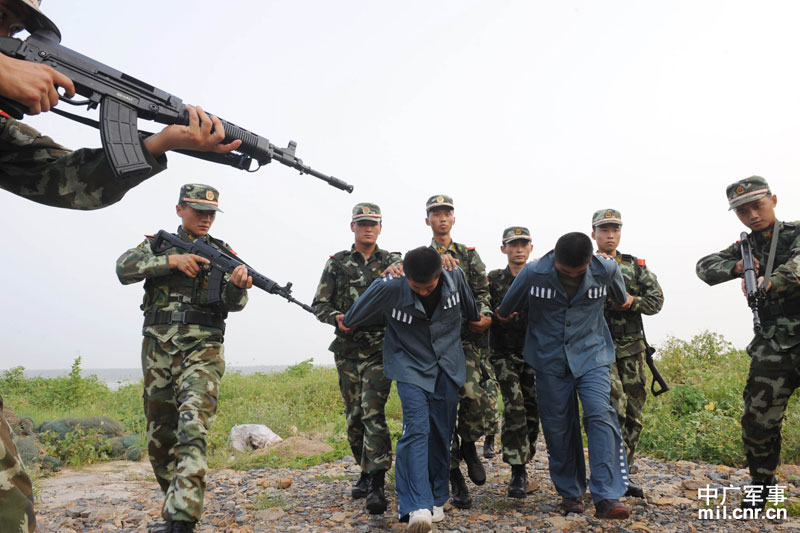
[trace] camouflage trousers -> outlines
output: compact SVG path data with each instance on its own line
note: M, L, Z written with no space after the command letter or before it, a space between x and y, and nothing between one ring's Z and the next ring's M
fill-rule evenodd
M26 472L12 440L12 431L3 414L3 401L0 395L0 533L27 533L35 531L36 523L33 505L34 501L31 481Z
M486 421L486 414L488 410L488 400L484 385L485 381L484 376L485 361L487 357L487 349L479 347L470 342L462 342L462 347L465 355L466 377L465 383L459 390L459 400L456 426L451 445L451 469L457 469L461 460L460 441L476 442L485 433Z
M781 440L781 429L788 401L794 391L800 384L800 367L796 364L800 357L800 344L785 351L776 351L765 338L756 337L746 349L751 358L751 362L746 384L743 393L744 407L741 424L744 448L752 480L763 481L776 471L780 462Z
M200 342L190 347L177 347L172 341L162 342L148 336L144 337L142 348L142 366L144 377L143 401L147 425L147 444L149 456L157 481L166 496L161 515L166 520L197 521L201 518L204 503L205 477L207 469L206 442L208 431L216 416L220 380L225 370L222 337L199 332Z
M628 465L632 465L634 461L634 452L640 438L643 426L643 411L647 395L646 382L646 376L644 368L644 351L634 355L618 358L611 366L611 390L610 399L612 408L616 411L623 439L626 446Z
M504 407L502 433L503 462L512 465L526 465L535 454L539 428L539 417L535 383L535 374L533 368L525 362L521 353L496 353L492 354L491 359L503 397Z
M485 416L485 426L484 431L486 435L497 435L501 433L502 427L502 421L499 407L500 389L494 366L490 361L488 356L482 360L482 385L486 393L487 402Z
M360 354L355 358L349 358L335 353L335 362L338 374L340 390L344 404L348 441L355 460L360 463L362 471L366 473L390 470L392 463L392 450L390 434L385 416L385 406L391 389L391 380L385 377L381 350L369 355Z

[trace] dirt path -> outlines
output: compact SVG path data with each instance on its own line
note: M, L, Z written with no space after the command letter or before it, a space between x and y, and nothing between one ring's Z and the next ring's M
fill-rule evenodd
M645 487L646 499L627 501L634 508L630 520L612 522L594 520L589 498L586 513L564 517L557 510L558 498L549 479L544 449L540 449L528 469L533 489L523 501L509 499L504 495L511 470L497 457L486 461L488 483L478 488L468 482L474 501L473 509L465 511L446 508L446 519L434 529L439 532L613 531L693 532L698 531L800 531L800 519L791 517L783 520L699 520L698 510L703 502L696 496L698 487L742 486L749 480L746 472L725 467L684 461L668 463L643 457L637 461L640 470L633 478ZM197 527L200 532L251 532L404 531L406 526L396 521L396 499L390 482L386 485L391 508L383 517L371 517L364 511L363 500L353 502L348 492L359 471L350 457L340 461L318 465L304 470L264 469L245 471L220 470L209 474L204 518ZM57 476L42 480L37 505L40 532L122 531L146 531L148 526L158 521L161 496L147 462L111 462L78 470L66 469ZM800 503L800 480L800 467L785 466L781 479L790 504ZM741 498L741 491L733 491L724 507L730 515ZM291 479L291 487L280 489L279 480Z

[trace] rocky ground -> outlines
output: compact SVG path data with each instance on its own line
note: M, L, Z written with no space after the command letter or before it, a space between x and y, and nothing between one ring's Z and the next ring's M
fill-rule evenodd
M468 482L474 501L471 511L446 508L446 518L433 529L440 532L617 531L695 532L699 530L724 531L800 531L800 518L737 520L733 519L705 520L698 519L698 510L706 501L698 499L698 487L740 487L748 481L747 471L721 466L683 461L672 463L642 457L637 460L639 471L632 477L644 487L646 499L627 499L633 510L630 519L625 521L603 521L594 519L591 500L587 498L587 510L584 514L563 516L557 506L560 500L553 488L548 475L545 451L541 442L535 460L528 468L531 484L529 496L523 500L512 500L504 496L511 469L498 457L485 461L488 481L479 488ZM363 500L353 501L348 494L359 470L350 457L336 462L322 464L302 470L284 468L243 471L222 470L209 473L204 517L198 526L200 532L254 532L403 531L406 526L396 521L396 500L391 481L386 484L391 510L381 517L372 517L365 512ZM79 470L64 469L60 474L41 481L37 509L39 532L144 531L157 520L161 496L147 462L117 461ZM788 504L797 504L800 493L800 468L789 465L782 468L781 478ZM723 507L730 513L738 506L742 491L738 489Z

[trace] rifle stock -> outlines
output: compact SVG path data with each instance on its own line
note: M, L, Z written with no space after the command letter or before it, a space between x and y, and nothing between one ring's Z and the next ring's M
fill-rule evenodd
M645 353L645 360L653 376L653 380L651 384L651 392L654 397L670 390L668 385L656 367L653 359L653 355L656 350L648 344ZM659 384L659 389L656 389L656 384Z

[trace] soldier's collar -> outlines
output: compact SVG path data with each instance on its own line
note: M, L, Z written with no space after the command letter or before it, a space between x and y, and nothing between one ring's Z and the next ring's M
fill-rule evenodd
M450 246L446 248L438 243L433 237L431 240L431 244L439 253L443 253L447 251L451 251L456 252L455 242L451 237Z

